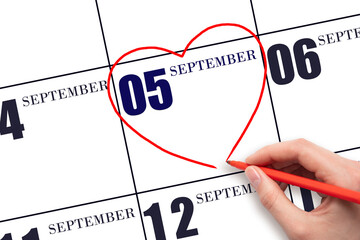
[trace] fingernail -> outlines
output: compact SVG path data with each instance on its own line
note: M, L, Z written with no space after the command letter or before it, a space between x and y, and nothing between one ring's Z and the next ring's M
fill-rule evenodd
M252 185L255 189L256 191L261 181L260 175L257 172L254 167L248 167L245 172L246 175Z

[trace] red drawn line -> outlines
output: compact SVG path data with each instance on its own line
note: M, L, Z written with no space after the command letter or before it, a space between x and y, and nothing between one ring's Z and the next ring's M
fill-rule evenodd
M115 112L125 125L129 128L140 137L160 150L168 154L173 156L193 163L211 168L216 168L215 166L205 163L188 158L172 152L163 148L143 135L131 126L121 115L117 110L115 105L112 99L110 91L110 80L114 69L121 60L127 56L133 53L138 51L151 49L158 50L170 53L181 58L183 58L189 47L194 41L204 33L212 29L217 27L228 26L232 26L241 28L245 30L251 34L257 41L261 49L264 60L264 77L261 91L256 107L249 120L245 128L241 134L239 138L233 147L227 159L228 160L243 137L255 115L259 107L263 94L265 86L266 75L267 69L267 65L265 53L262 45L260 41L257 37L252 31L245 27L241 25L233 23L223 23L211 26L203 30L190 40L181 54L175 52L165 48L153 46L144 47L140 47L129 51L121 56L112 66L109 73L107 81L107 91L109 99L113 108Z
M236 143L235 144L232 149L226 160L227 162L231 156L238 145L242 139L247 130L251 123L260 105L265 87L267 72L267 61L265 52L263 47L260 41L256 35L249 30L248 30L253 36L257 41L261 49L262 54L264 62L264 73L262 86L259 98L256 106L247 124Z

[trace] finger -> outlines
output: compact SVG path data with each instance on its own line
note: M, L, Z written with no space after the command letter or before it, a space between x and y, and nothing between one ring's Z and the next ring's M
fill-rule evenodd
M285 195L278 185L271 179L259 168L255 166L251 166L246 168L245 172L251 183L257 192L261 202L264 206L273 216L286 231L291 231L292 226L298 224L303 224L304 216L304 212L299 209L293 204L290 201Z
M288 185L288 184L282 182L276 181L274 181L280 188L283 192L285 191Z
M322 198L328 197L327 196L327 195L322 193L317 192L317 195Z
M286 189L288 185L289 184L284 183L280 183L280 186L279 184L280 189L284 192Z
M299 165L300 164L290 164L292 165L280 168L274 167L274 169L275 169L289 173L293 173L294 172L303 166Z
M304 177L309 179L318 180L313 172L308 171L308 170L303 167L299 165L300 167L292 171L291 173L295 175Z
M336 175L338 170L333 166L339 165L341 161L340 157L333 153L310 142L303 139L298 140L283 142L267 146L254 153L253 155L249 156L246 160L247 164L262 165L266 165L275 163L279 162L292 163L297 163L301 165L306 169L311 172L315 173L319 179L325 180L327 176L332 176Z
M295 163L295 164L293 162L289 161L290 162L274 162L270 165L273 166L274 169L281 169L295 165L297 165L299 165Z

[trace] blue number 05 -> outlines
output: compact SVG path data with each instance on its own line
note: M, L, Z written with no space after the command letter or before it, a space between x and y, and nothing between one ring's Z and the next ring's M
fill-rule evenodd
M146 107L146 101L145 94L143 86L141 79L136 75L130 74L121 78L119 82L119 88L121 96L123 107L125 111L128 115L137 115L141 114L145 111ZM169 108L172 104L173 100L170 86L167 80L162 79L155 81L155 77L165 75L165 69L164 68L145 72L144 74L146 89L148 93L158 90L160 90L161 94L152 95L148 97L149 103L152 108L156 110L163 110ZM131 88L133 93L133 97L131 94Z

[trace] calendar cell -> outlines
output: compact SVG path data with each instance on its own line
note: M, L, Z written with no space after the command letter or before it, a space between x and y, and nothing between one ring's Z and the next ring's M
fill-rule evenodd
M309 0L299 1L294 1L278 0L270 1L252 0L254 6L256 19L260 34L264 34L289 28L295 28L301 26L311 25L318 22L325 22L332 19L342 18L353 15L359 14L360 10L359 4L351 0L335 1L330 2L325 0L313 1Z
M355 110L359 101L358 60L360 33L360 5L356 1L344 0L340 2L314 1L251 0L247 1L226 0L218 2L184 0L176 3L164 0L142 1L68 1L52 2L37 0L0 3L1 36L0 53L0 167L1 171L0 240L145 239L288 239L283 230L261 203L255 190L243 172L228 165L225 160L245 161L247 156L266 145L299 138L305 138L350 159L358 161L360 131L358 125L360 118ZM289 185L284 193L295 206L309 212L322 203L318 193ZM111 68L118 58L132 50L121 61Z
M146 46L155 46L167 48L176 51L183 50L188 42L197 34L202 30L211 25L221 23L238 23L246 27L255 32L255 27L249 1L242 1L226 0L220 4L218 3L185 1L175 6L170 2L163 0L148 2L132 1L125 4L117 1L99 1L99 8L103 14L102 19L111 62L115 62L122 54L135 48ZM226 29L217 34L208 33L206 38L200 39L195 41L193 47L249 36L246 32L233 31L230 29ZM144 52L131 56L130 59L134 59L156 55L157 52ZM132 24L118 24L121 22L129 22L130 20ZM186 21L178 20L186 18ZM213 20L216 15L216 21Z
M285 235L277 225L268 221L269 215L262 206L255 191L250 185L244 173L238 173L233 175L225 177L221 177L173 187L146 192L139 194L141 208L144 212L144 222L147 235L147 239L166 239L159 236L161 236L167 239L182 239L177 234L186 220L186 229L189 234L189 239L238 239L240 232L242 238L253 239L261 239L271 233L271 236L277 239L286 239ZM180 204L180 212L172 212L173 206ZM254 231L253 226L261 227L262 231ZM228 218L229 214L237 217L231 220ZM157 232L161 225L161 234ZM219 191L223 192L223 196L219 195ZM149 214L149 209L153 210L152 214ZM226 195L226 190L222 191L222 189L229 189ZM258 218L252 218L255 214Z
M12 134L6 134L0 135L0 145L9 147L2 148L0 165L2 169L6 169L0 177L0 181L4 183L1 192L6 197L0 206L2 219L53 209L134 193L134 186L131 180L131 173L125 147L120 121L112 112L106 93L106 85L102 85L102 81L106 82L107 70L99 70L96 72L86 73L30 84L1 90L1 100L3 113L1 118L7 128L11 128ZM22 130L15 132L16 122L14 116L18 116L19 123ZM11 98L12 106L17 109L17 115L6 105ZM79 90L78 86L87 86L88 90L87 94ZM58 95L59 88L63 90L67 97ZM97 91L91 92L91 86L97 87ZM73 89L73 96L69 93L66 89ZM49 96L44 97L44 93Z
M106 201L48 212L44 214L41 213L21 218L16 221L7 221L1 223L0 235L0 239L7 239L55 240L90 239L96 238L117 239L122 238L138 240L145 239L143 231L139 231L142 227L141 219L135 195L126 197L119 198Z
M298 40L304 38L311 39L317 44L311 48L304 46L304 53L316 54L316 63L321 69L315 78L302 79L301 74L295 74L294 80L284 85L279 85L272 74L270 77L270 84L280 133L283 141L301 137L305 138L333 151L337 151L357 146L360 134L357 128L359 117L356 111L351 110L353 104L359 102L357 91L359 83L356 79L357 66L356 62L360 39L345 40L330 44L325 44L317 39L327 33L341 31L358 27L354 20L360 17L356 17L303 28L261 37L266 48L270 50L274 44L283 44L291 48ZM299 68L296 63L297 55L294 50L289 61L298 72ZM306 71L315 72L311 59L306 61L304 66ZM286 65L269 57L269 61L274 61L274 65L278 64L282 70L282 74L286 73Z
M96 6L94 1L64 1L51 3L43 0L35 0L37 1L5 2L1 2L0 13L1 31L2 39L0 50L1 53L0 60L1 71L0 76L0 87L47 78L54 76L80 71L107 65L105 52L103 46L100 27L96 10Z
M175 184L186 181L190 181L211 176L224 174L223 168L226 159L250 118L259 99L263 84L264 70L261 53L257 42L253 39L246 39L233 42L199 49L189 50L183 58L169 55L143 61L121 64L114 69L113 74L116 92L112 99L119 99L120 112L127 123L144 137L161 147L176 154L205 163L219 167L220 171L199 167L164 153L126 127L125 131L129 146L130 158L133 165L136 182L139 190L149 189L150 185L158 187ZM242 159L256 149L253 144L257 142L272 143L277 141L276 129L271 111L268 92L266 91L261 104L260 116L256 116L253 124L257 127L250 126L249 131L261 131L262 139L256 138L249 140L245 137L232 157L236 159ZM235 57L233 63L207 69L205 65L203 69L186 74L171 75L171 67L203 59L220 58L230 54ZM149 83L145 77L147 73L161 70L161 74L154 78L155 83L162 82L157 91L149 92L145 87ZM154 108L150 98L156 98L164 105L169 102L171 92L171 103L160 109ZM162 177L150 179L140 178L146 173L151 168L154 175ZM237 51L250 56L251 60L243 61L236 56ZM140 148L144 151L135 151Z

